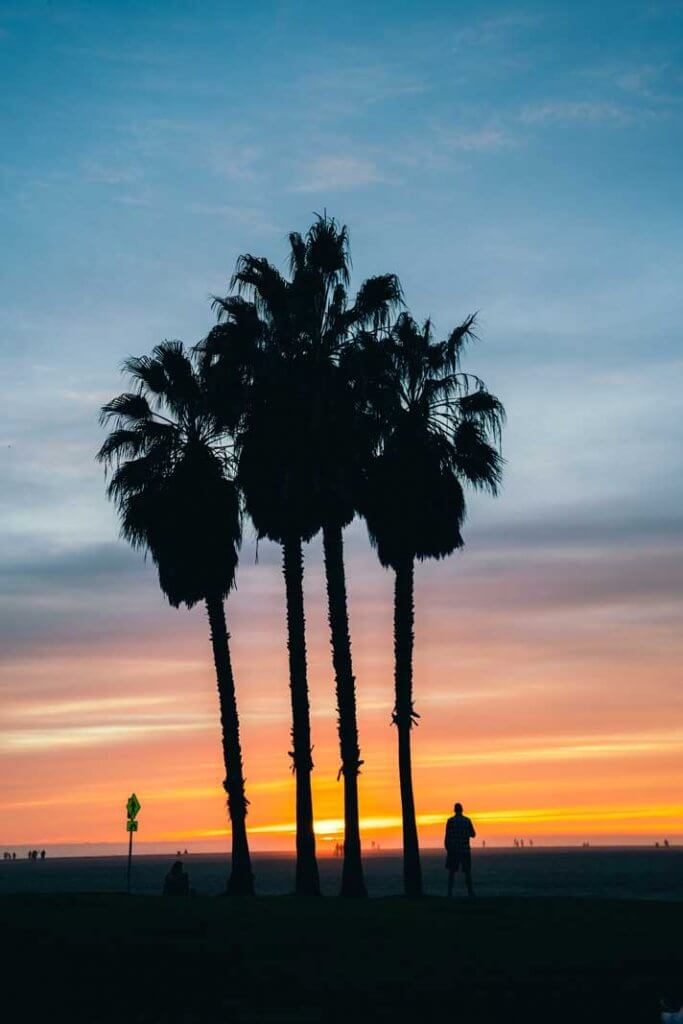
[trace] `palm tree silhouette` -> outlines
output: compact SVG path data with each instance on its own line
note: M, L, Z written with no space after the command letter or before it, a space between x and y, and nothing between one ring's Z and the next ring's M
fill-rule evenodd
M251 344L252 388L246 409L239 477L258 532L283 544L287 596L293 716L293 752L297 781L302 776L302 800L297 786L297 803L307 814L310 789L302 775L311 770L307 699L303 700L306 666L301 570L301 541L310 539L322 527L332 651L335 676L344 800L345 832L341 892L345 897L366 895L361 854L357 777L361 768L343 553L343 529L355 515L359 478L368 445L367 418L360 416L349 381L338 364L355 331L384 326L392 309L401 301L400 285L394 274L370 278L361 285L352 304L347 300L350 260L347 229L325 215L318 216L306 235L290 233L290 280L285 279L265 260L248 255L240 258L232 284L254 301L250 310L241 295L215 300L222 322L208 337L203 350L222 358L228 351L226 381L235 381L234 362L245 365L245 353ZM310 858L309 824L297 815L297 852Z
M395 706L392 718L398 733L398 758L403 830L404 890L409 897L422 895L422 881L411 766L411 730L418 717L413 704L412 662L414 638L414 559L443 558L464 544L460 533L466 510L463 482L496 495L501 478L502 460L496 448L505 412L499 400L487 391L481 379L460 371L460 359L464 346L473 336L474 316L469 317L443 342L434 341L429 319L421 327L405 312L388 331L360 336L355 351L356 379L376 422L379 441L376 452L368 465L360 506L382 565L395 571L394 632L395 674Z
M296 867L295 890L298 895L318 895L320 891L314 832L311 774L313 768L306 649L303 586L303 542L310 540L320 528L319 506L310 492L308 396L311 378L301 352L294 286L266 261L249 255L240 257L231 285L254 297L252 303L237 295L213 299L219 321L199 347L204 361L209 394L219 416L235 417L238 458L237 480L258 536L281 544L285 585L292 726L292 766L295 776L296 800Z
M344 854L341 884L341 895L355 897L367 895L362 863L359 816L358 781L361 765L343 550L343 529L353 520L356 510L360 476L370 442L366 419L359 413L349 380L340 365L356 331L381 327L401 300L400 284L394 274L372 277L363 282L351 304L347 294L351 264L347 229L325 214L317 218L305 236L290 234L290 265L294 280L301 280L301 305L304 318L303 344L307 349L314 380L310 394L312 429L308 444L314 478L313 489L320 502L330 632L336 692L341 765L340 774L344 784Z
M157 567L160 587L173 607L206 602L219 697L225 779L232 835L232 864L227 886L228 894L253 894L254 886L246 828L247 810L237 708L224 603L234 583L241 536L240 498L234 481L227 474L230 458L225 431L209 407L203 380L180 342L165 342L154 349L150 357L130 358L123 365L134 389L115 398L101 409L101 423L114 425L96 458L113 471L107 492L119 511L122 535L134 547L150 553Z

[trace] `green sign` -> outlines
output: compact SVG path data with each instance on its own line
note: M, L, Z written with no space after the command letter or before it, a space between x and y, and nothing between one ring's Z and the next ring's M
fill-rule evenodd
M130 819L126 822L126 832L136 832L138 829L138 822L134 820Z
M132 820L135 819L141 807L140 803L135 793L133 793L128 800L126 806L128 819Z

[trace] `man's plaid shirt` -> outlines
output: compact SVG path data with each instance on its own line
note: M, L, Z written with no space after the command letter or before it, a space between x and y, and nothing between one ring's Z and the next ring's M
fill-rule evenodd
M470 819L463 815L455 815L447 820L445 839L445 846L447 851L456 853L469 851L470 847L470 838L474 838L476 835L474 828Z

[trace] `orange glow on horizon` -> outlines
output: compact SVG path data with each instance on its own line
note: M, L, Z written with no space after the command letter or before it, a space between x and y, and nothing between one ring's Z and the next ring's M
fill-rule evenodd
M425 846L440 846L445 819L459 798L477 825L479 838L496 846L520 835L541 842L682 840L683 731L673 710L680 705L680 642L664 641L656 622L627 620L613 612L587 618L561 609L468 610L471 591L461 580L463 561L418 567L414 700L421 717L414 733L414 778L421 839ZM215 686L204 616L164 609L159 597L160 623L142 639L17 655L0 666L4 698L0 754L2 758L4 845L126 844L124 802L133 789L143 802L137 843L192 843L193 849L226 847L228 832ZM294 784L290 769L289 702L281 579L277 567L248 566L240 572L239 589L228 603L249 805L248 827L254 850L293 848ZM400 804L396 775L396 736L390 722L393 694L391 578L369 559L349 567L351 622L363 768L359 783L364 844L400 845ZM307 560L307 626L313 741L316 832L321 842L342 837L343 813L335 707L323 578L319 554Z

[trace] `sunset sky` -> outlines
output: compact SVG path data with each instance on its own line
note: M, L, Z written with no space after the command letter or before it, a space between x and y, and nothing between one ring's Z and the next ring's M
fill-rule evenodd
M141 801L139 843L209 849L227 847L216 695L205 615L166 606L152 569L122 543L94 455L102 440L97 408L120 389L119 363L169 337L196 343L212 324L208 295L225 292L237 255L248 250L285 265L287 231L304 229L322 208L350 227L355 283L372 273L397 272L414 316L432 316L439 334L479 309L481 338L466 362L507 405L505 485L499 498L473 497L461 554L417 570L415 785L422 843L437 846L452 802L460 798L489 846L531 836L536 843L683 840L683 497L681 144L683 7L674 0L508 4L416 2L343 3L35 2L0 2L0 221L3 255L0 282L0 847L124 849L125 798L135 789ZM236 592L228 601L254 849L292 849L294 787L289 768L289 697L279 548L255 541L247 523ZM362 750L361 815L364 842L397 847L400 838L392 705L392 576L381 568L358 522L345 535ZM342 801L320 539L306 548L306 595L313 730L315 812L322 849L339 837Z

